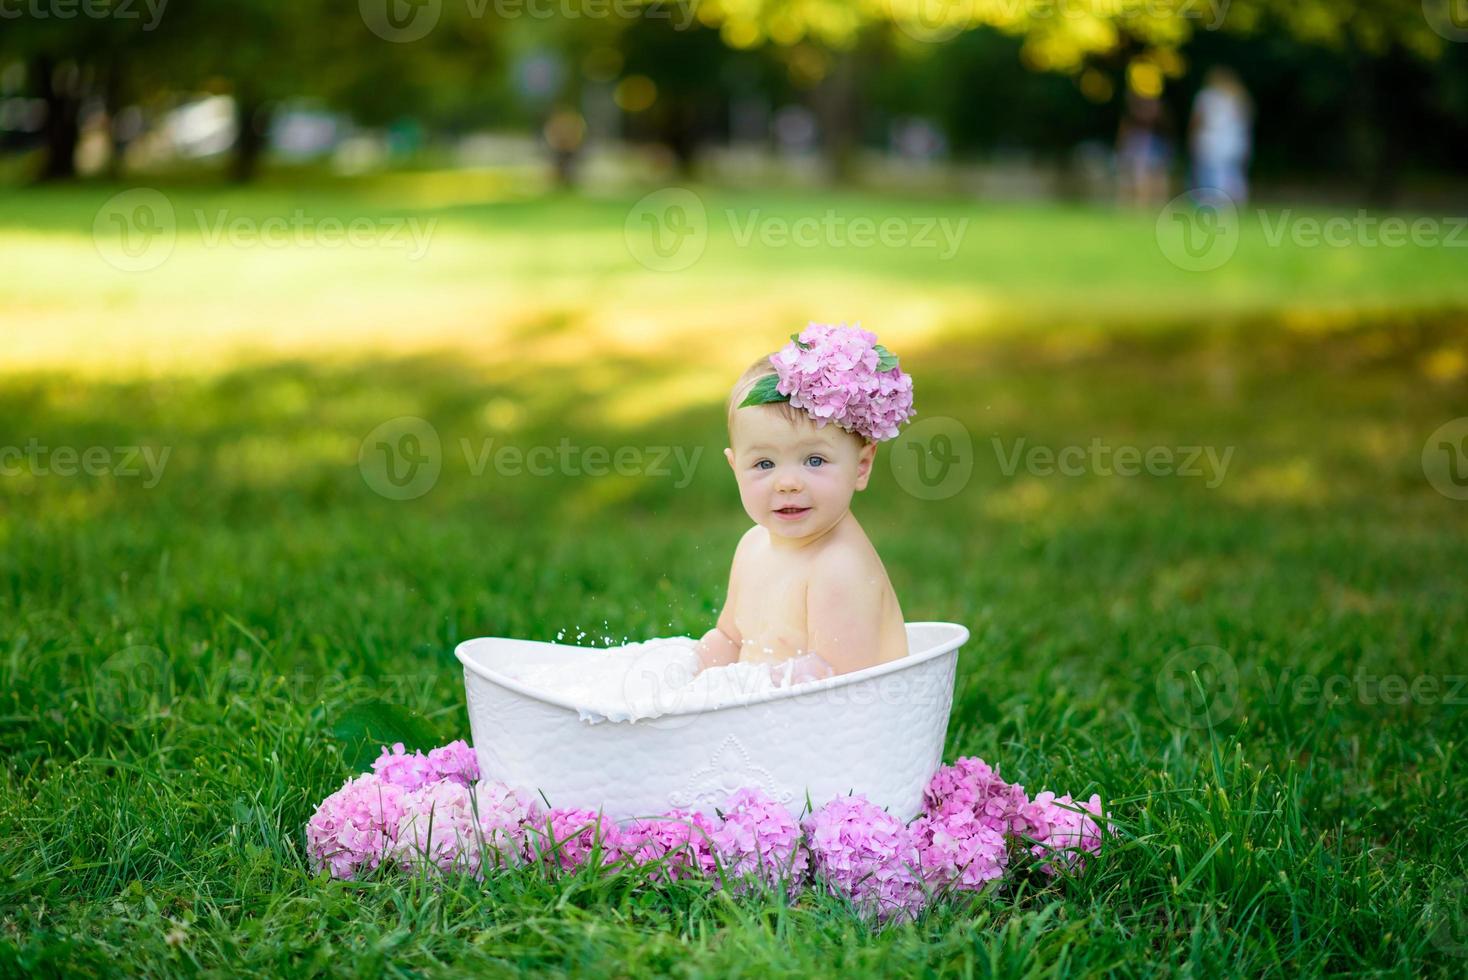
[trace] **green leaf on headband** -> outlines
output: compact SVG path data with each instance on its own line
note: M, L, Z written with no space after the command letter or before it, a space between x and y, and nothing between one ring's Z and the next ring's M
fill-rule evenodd
M899 362L897 356L893 354L882 345L878 344L873 346L879 358L877 370L882 371L886 371L897 367Z
M789 338L802 349L810 349L812 345L805 343L799 339L799 333L792 333Z
M779 379L777 375L767 375L760 378L751 388L748 394L738 407L742 408L749 406L789 401L789 396L780 393L777 389Z

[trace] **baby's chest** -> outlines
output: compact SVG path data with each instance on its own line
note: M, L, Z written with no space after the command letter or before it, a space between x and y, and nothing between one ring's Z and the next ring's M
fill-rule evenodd
M750 576L739 592L734 611L735 623L745 642L742 659L783 659L803 648L806 640L806 581L804 576L767 571Z

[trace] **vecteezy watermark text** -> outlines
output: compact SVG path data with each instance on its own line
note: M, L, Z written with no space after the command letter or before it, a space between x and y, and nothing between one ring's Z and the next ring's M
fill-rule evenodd
M155 30L163 15L169 0L0 0L0 20L14 20L24 17L34 20L52 20L65 21L79 18L91 20L109 19L122 21L147 19L140 28L146 32Z
M1279 247L1287 237L1294 246L1308 248L1321 247L1342 248L1356 246L1370 248L1431 247L1468 248L1468 217L1408 218L1397 216L1380 217L1360 208L1353 216L1335 216L1322 219L1310 216L1296 216L1292 208L1284 208L1274 220L1264 208L1258 211L1266 243L1271 247Z
M210 214L198 208L194 214L205 247L215 247L221 244L243 249L257 245L269 248L305 247L377 247L408 250L408 259L415 261L425 255L438 218L420 220L417 216L342 219L333 217L311 218L303 209L296 209L288 216L279 215L262 218L234 215L224 208Z
M1170 654L1156 678L1158 701L1166 720L1179 727L1200 728L1220 724L1234 716L1246 701L1255 707L1312 706L1332 711L1350 703L1370 708L1411 705L1457 709L1468 706L1468 673L1411 673L1375 670L1363 665L1331 673L1288 666L1270 673L1257 665L1243 670L1229 651L1217 646L1200 645Z
M142 487L152 490L160 481L172 450L171 446L156 448L152 446L46 446L33 436L24 446L0 445L0 477L39 476L72 477L82 475L97 477L107 475L124 478L143 477Z
M620 446L613 448L597 445L583 446L574 444L565 436L554 446L540 444L523 449L514 445L495 446L495 438L485 438L476 448L468 438L459 441L470 475L480 476L491 464L496 474L507 477L556 475L601 477L609 475L665 477L677 475L672 485L679 490L685 488L691 480L703 450L703 446L694 446L689 453L684 446Z
M969 218L954 219L934 216L905 218L889 217L880 220L863 216L846 217L833 209L826 209L824 213L793 218L765 215L757 207L742 217L736 209L726 209L725 214L735 244L743 249L756 239L763 247L774 248L792 246L802 248L870 248L875 246L937 250L937 259L948 260L956 254L969 224Z
M1301 214L1288 207L1273 213L1262 207L1254 209L1265 247L1278 249L1287 245L1297 249L1468 248L1468 217L1378 215L1359 208L1352 214L1321 216ZM1155 226L1155 239L1164 257L1175 266L1186 271L1203 272L1218 269L1230 261L1239 247L1243 213L1229 194L1217 188L1202 187L1180 194L1160 210Z
M555 443L541 443L525 446L499 442L493 436L476 441L462 437L457 442L468 474L477 478L489 471L502 478L563 476L601 478L614 475L624 477L673 478L673 486L679 490L689 486L703 453L703 446L660 445L634 446L583 445L563 436ZM408 500L423 496L435 486L445 465L445 452L436 427L423 418L403 416L383 422L366 435L359 448L358 467L369 489L390 500Z
M394 43L410 43L424 38L435 29L441 19L445 3L460 5L469 19L480 20L491 14L497 22L523 19L564 22L615 19L622 23L637 18L668 22L674 31L687 31L696 21L700 0L551 0L358 0L359 14L365 26L379 38Z
M1069 445L1057 448L1041 445L1029 445L1024 437L1016 439L1008 446L996 436L990 439L1001 472L1005 477L1013 476L1021 467L1032 476L1062 476L1137 476L1144 472L1153 476L1174 476L1192 478L1206 478L1205 487L1213 490L1223 482L1235 447L1193 446L1110 446L1095 436L1087 446Z
M645 195L630 208L624 223L624 238L630 255L642 266L656 272L674 272L689 268L701 258L712 235L727 233L735 247L855 250L879 248L927 251L943 262L952 259L961 247L970 223L968 218L928 215L878 217L844 213L831 207L817 213L793 215L771 214L760 208L724 208L721 222L712 219L700 196L683 187L668 187Z
M426 255L439 219L402 216L315 217L298 207L288 214L259 216L238 214L226 208L210 211L197 207L190 212L199 240L207 248L367 248L405 251L410 262ZM161 266L172 254L179 234L180 216L169 197L154 188L134 188L112 196L99 208L93 223L93 242L103 261L123 272L145 272Z

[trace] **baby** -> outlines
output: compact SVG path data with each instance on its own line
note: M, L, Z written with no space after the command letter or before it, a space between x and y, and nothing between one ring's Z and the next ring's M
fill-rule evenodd
M812 324L783 349L754 363L736 383L727 406L730 447L725 449L745 510L755 522L735 549L726 600L715 628L703 635L697 649L702 669L736 662L769 664L777 682L794 683L850 672L905 657L908 651L903 614L880 558L849 508L854 493L867 487L879 440L895 438L898 425L912 416L911 380L870 332L853 327Z

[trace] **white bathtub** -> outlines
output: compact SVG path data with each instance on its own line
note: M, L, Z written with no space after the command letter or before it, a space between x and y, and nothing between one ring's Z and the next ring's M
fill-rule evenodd
M502 672L511 664L567 664L594 654L583 647L503 638L478 638L460 643L455 652L464 669L470 727L482 774L528 792L554 806L599 809L614 819L656 814L678 806L711 814L735 788L757 786L796 814L846 792L857 792L906 821L919 814L924 786L940 764L952 700L957 654L970 632L957 623L907 623L910 656L898 661L772 693L741 695L707 710L672 712L640 721L585 721L574 703L528 687Z

